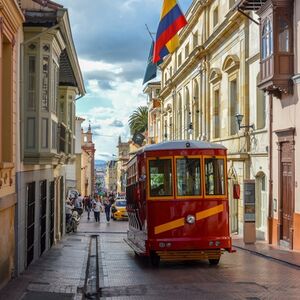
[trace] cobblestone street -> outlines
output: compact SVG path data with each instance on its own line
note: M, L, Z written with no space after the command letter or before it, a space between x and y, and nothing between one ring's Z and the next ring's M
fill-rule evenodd
M184 263L180 262L172 263L161 263L160 268L153 268L146 260L135 256L134 252L124 243L123 239L126 235L127 222L118 221L104 222L104 215L101 216L101 223L97 224L92 220L88 222L84 214L77 234L68 235L59 243L28 268L21 277L11 281L0 293L0 299L21 299L30 300L41 299L45 300L58 299L181 299L187 298L192 299L299 299L300 287L300 267L286 263L238 248L236 253L223 255L219 266L210 266L207 261ZM289 254L287 250L284 257L293 255L296 263L300 253ZM237 240L236 242L240 248L241 243ZM280 251L272 250L280 255ZM100 293L95 293L95 287ZM93 238L96 238L95 242L91 242ZM98 256L98 262L94 260ZM95 282L98 277L99 282Z

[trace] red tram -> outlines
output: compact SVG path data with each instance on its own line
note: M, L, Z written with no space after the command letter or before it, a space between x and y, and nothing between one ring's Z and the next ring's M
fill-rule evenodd
M140 149L128 163L127 168L127 184L126 188L127 208L129 219L129 228L126 241L136 254L149 257L153 265L158 265L161 259L167 261L208 259L211 264L218 264L221 255L224 250L232 252L232 244L229 229L229 213L227 188L226 155L227 151L224 146L200 141L168 141L162 143L146 146Z

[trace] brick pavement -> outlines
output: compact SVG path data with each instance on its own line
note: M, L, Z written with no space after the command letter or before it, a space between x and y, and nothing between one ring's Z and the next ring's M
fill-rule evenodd
M193 299L299 299L300 289L299 253L281 249L259 242L254 245L248 245L244 246L241 239L234 239L234 244L238 249L237 253L223 255L219 266L210 266L206 261L198 262L188 262L162 263L161 268L156 269L151 267L147 261L136 257L131 249L123 242L127 229L127 222L106 222L102 213L100 224L86 218L84 214L77 234L68 235L33 264L18 278L10 282L0 293L0 299L15 300L15 299L32 300L41 299L45 300L82 299L81 290L77 287L83 287L84 283L90 235L99 233L100 279L101 299L183 299L187 297ZM281 261L286 261L291 263L282 265ZM262 254L259 256L251 253ZM242 248L248 251L240 250Z
M67 235L64 239L41 256L37 261L30 265L24 273L19 277L10 281L6 287L0 291L0 299L18 300L19 299L30 300L41 299L45 300L50 299L82 299L76 288L84 286L86 263L89 237L79 233L77 234Z

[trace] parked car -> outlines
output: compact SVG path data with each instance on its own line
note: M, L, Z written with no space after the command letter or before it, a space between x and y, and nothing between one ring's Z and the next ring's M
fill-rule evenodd
M128 216L126 206L126 200L124 199L119 199L117 198L115 202L112 206L111 209L112 215L112 219L115 220L128 220Z

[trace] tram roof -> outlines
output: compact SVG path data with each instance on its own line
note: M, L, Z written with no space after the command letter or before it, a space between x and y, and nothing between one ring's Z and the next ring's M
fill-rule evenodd
M206 141L186 140L178 140L174 141L167 141L156 144L147 145L142 148L139 152L150 151L169 150L173 150L194 149L226 149L226 147L220 144L205 142Z

